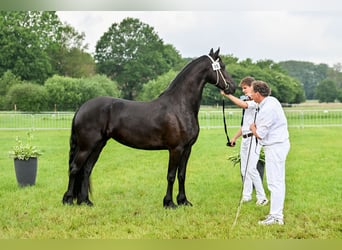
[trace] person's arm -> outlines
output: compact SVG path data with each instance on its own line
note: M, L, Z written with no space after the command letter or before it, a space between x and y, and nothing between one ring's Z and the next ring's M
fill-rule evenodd
M236 141L242 134L242 128L240 127L236 134L232 137L231 141L231 145L234 146L235 146L236 142Z
M225 92L221 90L221 94L229 99L235 104L240 107L245 109L248 108L248 104L245 101L241 100L233 95L232 94L228 94L224 93Z

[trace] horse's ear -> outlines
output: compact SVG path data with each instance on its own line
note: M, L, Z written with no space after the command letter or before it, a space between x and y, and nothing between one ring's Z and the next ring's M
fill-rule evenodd
M209 53L210 56L213 56L213 52L214 54L213 49L212 47Z
M213 58L214 56L214 59L217 59L219 55L220 49L219 47L214 54Z

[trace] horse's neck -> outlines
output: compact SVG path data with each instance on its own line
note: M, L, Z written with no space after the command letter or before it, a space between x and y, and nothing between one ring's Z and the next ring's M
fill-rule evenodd
M203 89L205 85L206 70L205 70L204 66L193 66L189 65L188 67L184 69L181 73L178 74L170 86L168 90L165 91L165 96L171 98L176 101L180 104L186 106L191 106L195 112L198 112L201 100Z

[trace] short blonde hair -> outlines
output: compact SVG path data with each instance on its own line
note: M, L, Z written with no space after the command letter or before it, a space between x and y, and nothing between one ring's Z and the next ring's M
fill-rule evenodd
M255 81L255 78L254 78L250 76L243 78L240 82L240 87L242 87L242 85L252 86L252 82Z

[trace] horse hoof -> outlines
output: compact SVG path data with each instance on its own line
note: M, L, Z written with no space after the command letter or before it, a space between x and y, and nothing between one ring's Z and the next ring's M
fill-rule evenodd
M174 204L172 205L166 205L168 206L164 205L165 210L166 209L176 209L177 207L178 206Z
M188 201L186 196L184 195L179 194L177 197L177 201L178 205L185 206L192 206L192 203Z
M74 205L73 202L73 197L69 196L71 197L65 196L64 195L62 202L64 205L70 205L70 206Z
M193 206L192 203L187 200L183 200L185 201L178 201L178 205L183 206Z
M163 205L165 209L176 209L177 207L173 201L165 202L165 200Z
M93 204L89 199L85 201L86 205L89 206L93 206Z
M84 200L81 201L79 200L77 201L77 205L82 205L83 203L88 206L93 206L93 203L88 199Z
M73 202L67 201L63 201L63 205L67 205L72 206L74 205Z

